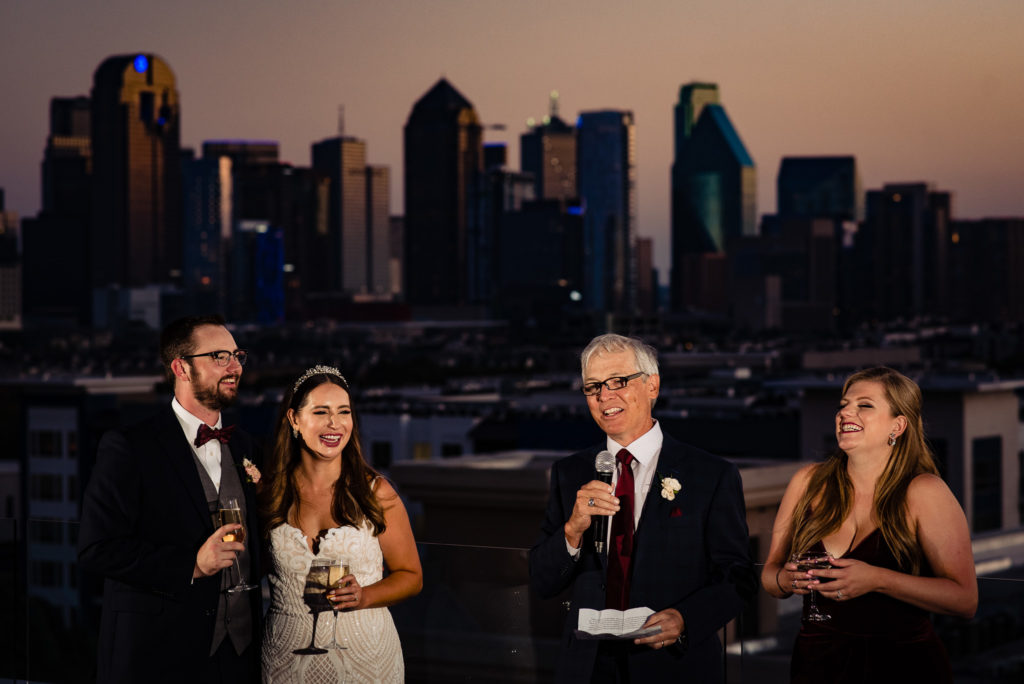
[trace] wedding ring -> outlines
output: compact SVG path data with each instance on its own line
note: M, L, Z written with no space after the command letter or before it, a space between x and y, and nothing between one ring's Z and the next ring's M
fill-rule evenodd
M797 585L797 581L794 579L792 582L792 586L794 590L798 588Z
M836 596L836 600L842 600L842 594L841 590L838 590Z
M595 505L595 501L594 498L589 498L588 502L588 506L592 507Z

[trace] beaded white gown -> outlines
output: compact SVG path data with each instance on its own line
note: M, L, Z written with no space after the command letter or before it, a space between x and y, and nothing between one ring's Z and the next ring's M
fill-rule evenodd
M337 613L336 642L346 649L331 649L330 631L335 626L335 615L329 612L319 614L315 644L328 650L328 654L294 655L292 651L309 645L313 618L302 598L306 575L314 558L346 559L359 584L365 587L382 579L383 554L368 522L361 529L349 526L330 529L321 540L317 555L313 554L306 538L301 531L288 524L279 525L270 532L270 548L273 565L270 576L271 604L267 615L262 650L263 681L267 684L334 684L351 682L380 684L404 681L404 661L397 631L388 608L373 608Z

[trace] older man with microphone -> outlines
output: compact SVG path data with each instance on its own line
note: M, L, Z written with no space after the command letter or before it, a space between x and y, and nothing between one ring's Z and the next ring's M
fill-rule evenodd
M749 553L744 501L739 473L732 463L672 439L653 418L653 407L661 387L655 350L638 340L608 333L593 339L581 355L583 389L593 418L606 435L605 442L561 460L552 467L550 495L540 538L530 553L531 584L542 596L551 597L572 586L573 599L564 631L556 678L557 682L616 683L669 681L711 683L724 681L722 650L716 632L739 613L756 589ZM642 606L654 611L643 626L657 632L630 640L599 640L580 638L576 633L580 608L625 610Z

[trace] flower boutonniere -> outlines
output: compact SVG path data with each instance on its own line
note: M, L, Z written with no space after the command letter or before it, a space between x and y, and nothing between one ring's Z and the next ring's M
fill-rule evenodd
M254 463L249 458L243 458L241 466L245 473L247 483L256 484L260 481L261 473Z
M681 485L678 480L673 477L663 476L659 475L661 486L661 496L665 499L671 501L675 499L676 494L678 494L681 489Z

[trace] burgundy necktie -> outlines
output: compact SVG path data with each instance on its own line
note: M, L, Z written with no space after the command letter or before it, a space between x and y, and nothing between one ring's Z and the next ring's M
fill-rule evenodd
M198 448L212 439L216 439L222 443L228 443L235 426L227 426L221 429L217 429L211 428L205 424L200 424L197 436L194 441L194 445Z
M620 471L614 495L620 500L620 510L613 516L608 559L606 607L621 610L627 610L629 603L631 555L633 550L634 528L634 499L635 485L631 464L634 458L626 449L621 449L617 455Z

